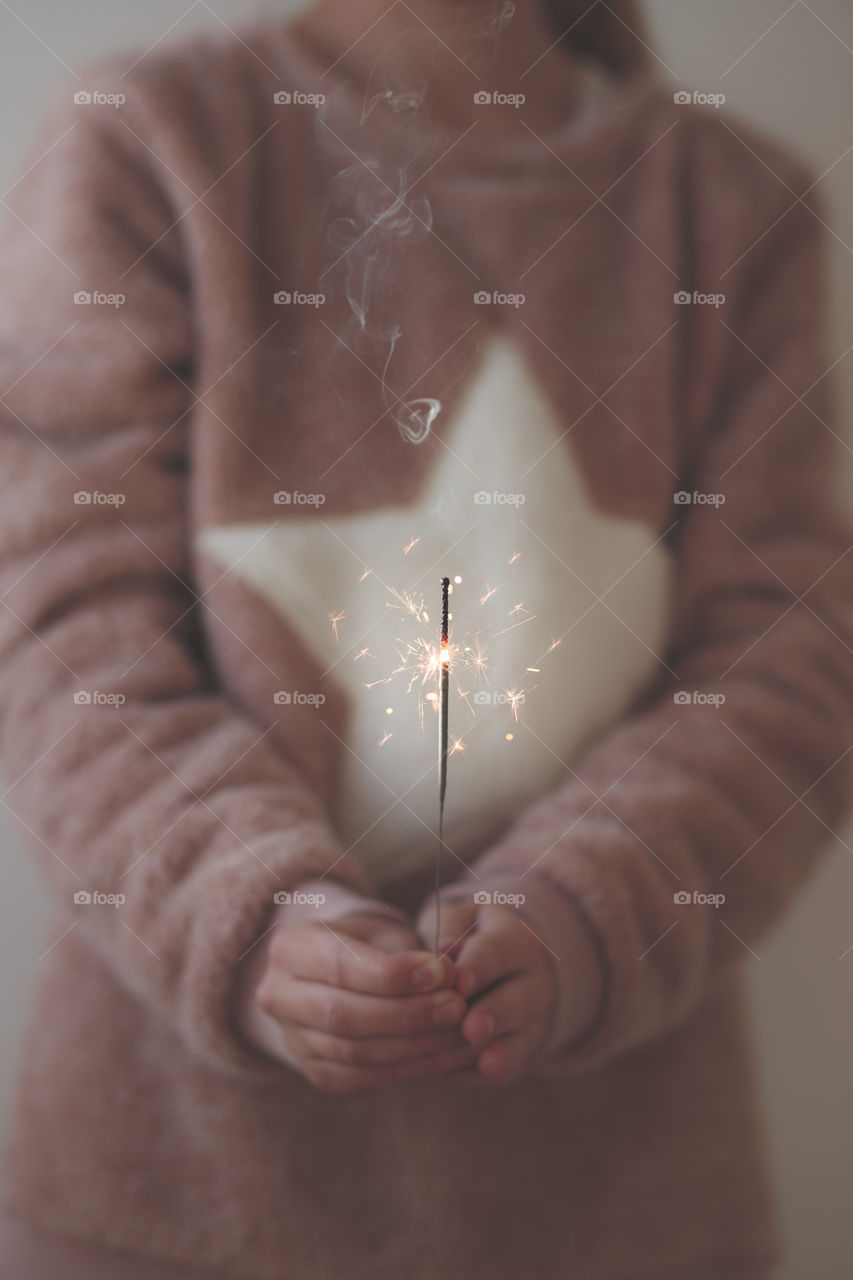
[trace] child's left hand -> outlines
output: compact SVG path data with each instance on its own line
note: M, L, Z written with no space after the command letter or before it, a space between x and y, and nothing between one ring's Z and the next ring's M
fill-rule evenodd
M468 1001L470 1007L461 1025L461 1034L472 1046L483 1047L476 1065L451 1077L457 1082L508 1082L520 1076L542 1045L549 1028L556 1003L557 987L553 965L548 950L513 907L474 903L472 894L468 900L442 901L440 952L451 956L457 964L457 988ZM419 934L424 943L435 938L435 904L430 899L416 920Z

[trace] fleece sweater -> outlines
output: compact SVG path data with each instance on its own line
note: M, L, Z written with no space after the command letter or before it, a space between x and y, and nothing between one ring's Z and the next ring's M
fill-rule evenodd
M5 1159L5 1206L23 1222L63 1239L240 1280L431 1280L770 1276L779 1247L743 990L750 955L802 885L848 801L853 715L850 533L830 497L835 443L823 341L824 271L821 219L807 168L770 142L677 102L642 72L611 86L594 115L583 110L579 63L560 127L501 145L429 126L428 95L366 86L313 53L290 26L273 22L93 66L82 102L63 97L44 118L8 204L0 245L0 427L3 439L0 689L6 800L45 874L55 908ZM518 1083L471 1092L439 1076L350 1096L328 1094L254 1049L237 1028L235 978L279 897L324 879L399 909L427 896L436 844L435 598L441 573L452 574L453 719L443 877L458 892L524 880L578 910L598 944L606 978L599 1016L580 1040L558 1044Z

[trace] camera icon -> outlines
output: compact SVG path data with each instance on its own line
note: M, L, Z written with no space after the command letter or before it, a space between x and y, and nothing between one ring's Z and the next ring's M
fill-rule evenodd
M277 305L289 305L292 301L292 294L289 292L283 291L279 291L274 294L274 303Z
M692 97L689 92L681 91L676 91L674 94L674 103L677 105L687 105L691 103Z
M491 303L492 297L490 292L486 291L479 291L474 294L474 303L477 305L487 305Z
M676 305L689 305L692 301L692 295L687 291L684 290L674 293L674 301Z
M73 694L73 705L91 705L92 701L92 694L88 691L78 691Z
M91 104L93 100L92 93L87 91L79 91L74 93L73 98L75 105L84 105Z
M490 705L492 701L492 697L491 693L485 690L478 690L473 695L473 703L476 705Z
M676 705L691 705L691 696L689 692L682 690L675 693L673 697L673 700Z
M273 702L277 705L290 705L292 702L292 694L288 691L277 691L274 695Z
M286 491L279 491L274 496L274 505L290 505L292 502L292 496L290 492Z
M273 901L275 905L286 905L291 903L292 899L291 893L287 891L276 891L273 896Z
M292 103L292 94L287 91L279 91L274 93L274 103L278 105L287 105Z
M692 495L687 491L678 491L674 494L674 498L673 500L675 505L690 505L692 501Z
M85 491L78 491L74 494L74 498L73 500L75 505L90 505L92 502L92 493Z
M476 91L473 99L475 104L480 105L490 104L492 100L492 94L487 91Z
M78 891L74 893L73 898L74 904L79 905L92 905L92 894L87 891Z
M673 896L674 905L688 905L691 901L691 895L685 891L676 891Z
M90 292L84 291L78 291L74 293L73 300L75 305L90 305L92 302L92 296Z
M474 894L474 901L475 905L487 905L491 903L492 899L491 893L487 891L476 891Z
M487 505L491 503L492 499L492 495L486 491L479 491L474 494L474 501L475 505Z

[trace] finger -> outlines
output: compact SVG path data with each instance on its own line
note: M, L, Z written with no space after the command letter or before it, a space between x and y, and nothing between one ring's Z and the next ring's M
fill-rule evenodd
M475 976L470 990L463 993L474 997L501 979L528 969L538 961L541 945L534 934L518 920L509 915L508 907L481 907L477 929L466 938L456 957L456 965L471 972Z
M258 1002L264 1010L285 1026L291 1023L348 1038L425 1034L459 1024L467 1011L464 999L457 991L443 990L426 996L414 995L395 997L369 995L307 980L287 980L274 983L264 979L258 991Z
M477 1051L460 1038L458 1030L454 1028L448 1031L432 1033L421 1036L397 1036L357 1038L342 1037L311 1029L303 1030L301 1039L307 1057L314 1057L351 1067L368 1067L387 1066L460 1050L467 1050L471 1061L476 1063Z
M477 926L478 909L471 899L450 900L441 898L440 913L437 914L435 900L431 899L422 909L417 920L417 931L424 944L432 946L435 939L436 919L438 914L440 939L455 944ZM439 951L443 952L446 948L439 943Z
M313 1059L304 1065L304 1075L320 1090L335 1093L349 1093L362 1092L383 1084L435 1074L445 1074L462 1069L471 1062L474 1052L469 1046L422 1058L415 1061L371 1068L349 1067L321 1059Z
M552 992L537 974L510 978L490 990L470 1006L461 1027L462 1034L469 1043L482 1047L499 1038L522 1029L533 1021L545 1022L553 997Z
M510 1083L520 1078L541 1044L545 1031L546 1022L534 1022L519 1031L492 1042L480 1053L476 1064L453 1074L451 1078L454 1083L468 1086L491 1087Z
M270 958L274 967L283 969L288 975L316 982L323 982L346 990L377 995L396 996L435 989L453 982L454 971L452 962L421 950L389 952L348 934L344 925L336 929L319 921L277 930L270 946Z

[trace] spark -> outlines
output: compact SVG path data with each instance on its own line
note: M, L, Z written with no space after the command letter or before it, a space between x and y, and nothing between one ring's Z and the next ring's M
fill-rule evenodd
M375 656L368 648L364 648L354 655L353 661L357 661L365 657L369 657L374 658Z
M487 588L486 594L480 599L480 605L484 606L488 601L496 592L499 588Z
M517 552L507 561L508 565L514 564L520 557L522 553Z
M546 652L549 654L555 650L562 642L562 639L552 640L551 644Z
M466 749L464 744L460 739L456 739L453 743L450 749L450 754L454 754L460 752L462 752Z
M497 636L505 634L512 630L529 622L535 620L536 615L530 615L530 616L496 633Z
M514 734L512 733L507 733L505 736L505 740L509 742L514 740Z
M393 732L388 732L379 740L378 745L380 747L384 746L387 741L393 736Z
M408 555L411 550L421 541L420 537L414 537L403 549L403 554Z
M525 608L523 602L520 602L508 611L508 616L512 616L518 614L522 612L529 613Z
M370 569L366 569L361 575L358 582L364 582L368 576L369 576L374 572Z
M337 614L329 614L329 619L337 642L339 638L338 625L345 617L345 613L343 611Z

